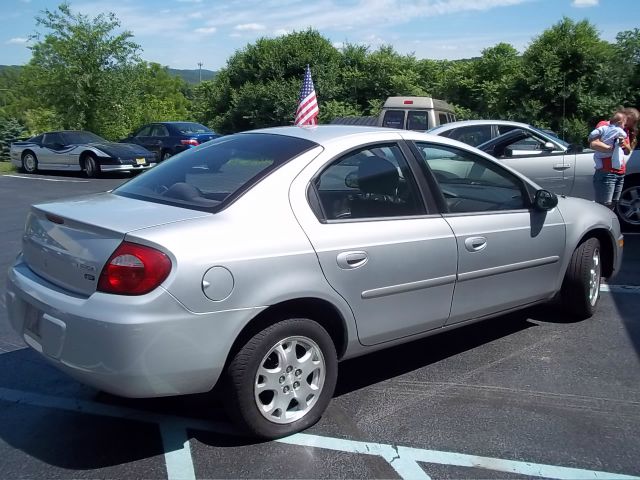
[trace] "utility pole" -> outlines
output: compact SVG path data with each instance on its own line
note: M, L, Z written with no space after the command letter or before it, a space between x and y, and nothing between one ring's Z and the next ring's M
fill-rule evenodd
M199 70L199 83L201 83L202 79L202 67L203 63L202 62L198 62Z

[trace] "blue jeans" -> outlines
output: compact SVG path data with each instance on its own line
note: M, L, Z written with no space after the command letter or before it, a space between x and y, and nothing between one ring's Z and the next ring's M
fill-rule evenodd
M610 173L603 170L596 170L593 177L593 181L595 193L595 200L596 202L610 207L619 201L622 190L624 178L623 174Z

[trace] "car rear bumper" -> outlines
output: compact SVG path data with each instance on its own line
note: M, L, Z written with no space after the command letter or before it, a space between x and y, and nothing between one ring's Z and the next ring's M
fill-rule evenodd
M188 310L164 289L159 288L146 295L134 297L110 295L97 292L87 298L73 295L61 290L35 274L20 259L8 272L6 302L10 324L27 344L40 353L51 363L77 380L109 393L129 397L152 397L205 392L212 388L220 376L233 341L243 326L260 309L251 309L203 314L196 314Z

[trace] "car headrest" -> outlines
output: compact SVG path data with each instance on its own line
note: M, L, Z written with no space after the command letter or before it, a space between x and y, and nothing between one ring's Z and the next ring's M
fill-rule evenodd
M358 184L361 192L366 193L388 195L395 195L399 184L399 173L396 167L389 161L383 158L376 156L368 156L360 160L358 168Z

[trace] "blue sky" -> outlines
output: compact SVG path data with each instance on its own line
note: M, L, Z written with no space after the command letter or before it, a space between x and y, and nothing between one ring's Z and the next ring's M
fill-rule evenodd
M204 68L215 70L225 66L227 60L234 52L261 37L273 37L312 26L338 47L346 42L369 45L374 49L383 44L390 44L400 53L414 53L417 58L454 59L478 56L483 49L501 42L509 43L522 52L535 37L565 16L578 20L586 19L595 25L603 39L614 42L617 32L637 28L640 24L640 0L310 0L120 0L116 1L72 0L71 9L93 16L104 11L113 11L142 47L142 58L175 68L196 69L201 61ZM54 9L61 2L45 0L1 0L0 5L0 64L25 64L30 58L28 36L35 32L35 16L45 8Z

